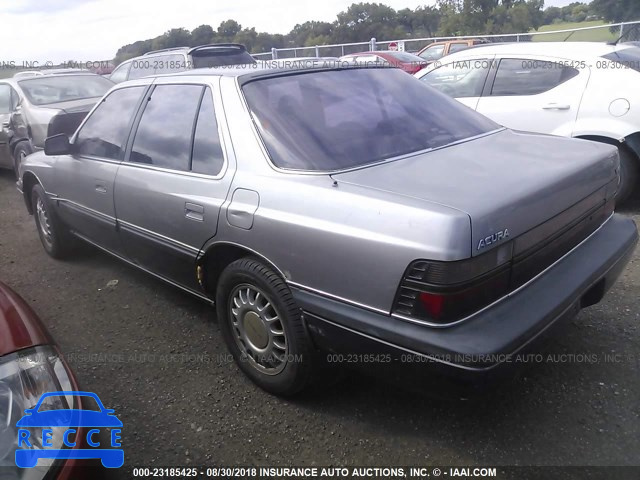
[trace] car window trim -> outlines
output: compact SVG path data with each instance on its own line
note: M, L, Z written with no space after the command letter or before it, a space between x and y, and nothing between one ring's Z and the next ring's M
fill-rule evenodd
M213 175L198 173L191 170L187 171L133 162L129 160L135 138L146 105L139 105L139 109L137 113L134 117L134 122L130 129L128 138L127 147L121 167L125 166L181 175L212 180L220 180L225 176L229 166L228 156L224 139L221 130L221 126L216 105L213 89L210 84L201 82L185 82L155 83L156 79L154 79L154 83L150 84L148 89L143 97L147 103L150 97L157 86L164 85L195 85L204 87L196 113L192 133L192 138L190 164L191 169L193 150L193 145L199 110L203 99L208 89L214 104L214 113L216 120L223 158L223 164L221 170L217 175Z
M74 145L77 139L79 133L89 119L103 102L105 100L111 95L117 91L126 89L127 88L134 88L143 87L143 91L137 105L134 109L135 113L130 121L128 128L129 128L124 145L124 154L122 159L117 160L91 155L84 155L72 153L72 158L84 159L109 163L119 164L123 163L127 153L128 145L130 139L133 122L137 116L151 85L146 85L131 85L113 89L96 104L78 127L70 139L70 144Z

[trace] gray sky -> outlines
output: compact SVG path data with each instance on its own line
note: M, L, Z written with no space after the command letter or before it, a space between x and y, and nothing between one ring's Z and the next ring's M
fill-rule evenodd
M50 61L57 62L72 59L80 61L102 60L112 58L119 47L136 41L156 37L171 28L183 27L190 30L202 24L210 24L215 29L221 21L231 18L236 20L244 27L255 27L257 31L266 31L272 33L288 33L296 24L311 20L333 21L338 13L344 10L356 0L283 0L279 2L266 2L262 0L236 0L230 2L195 0L12 0L5 0L0 5L0 61ZM375 0L397 9L408 7L412 9L425 4L434 4L436 0ZM546 5L566 5L572 0L547 0Z

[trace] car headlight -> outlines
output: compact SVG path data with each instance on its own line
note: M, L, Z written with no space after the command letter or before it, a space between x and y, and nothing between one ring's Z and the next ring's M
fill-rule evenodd
M55 463L54 460L41 459L37 467L30 469L21 469L15 466L15 452L18 446L18 430L15 423L24 415L25 409L34 408L43 393L54 391L74 391L69 374L57 353L52 347L37 347L31 349L0 357L0 462L0 480L22 480L42 478ZM78 408L75 397L47 397L39 410L66 408ZM29 428L31 434L30 439L33 449L42 449L42 428ZM53 448L63 448L61 435L53 435Z

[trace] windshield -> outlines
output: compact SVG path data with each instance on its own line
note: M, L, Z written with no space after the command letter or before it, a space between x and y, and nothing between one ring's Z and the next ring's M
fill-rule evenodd
M619 50L618 50L609 54L604 55L603 58L613 61L620 65L621 68L629 68L634 70L640 72L640 47L631 47Z
M305 73L257 80L244 85L243 90L255 122L274 164L281 168L303 170L326 171L345 169L376 162L393 157L439 147L497 129L497 124L399 70L367 68Z
M29 101L35 105L45 105L60 102L76 100L97 97L101 97L115 84L107 79L97 75L66 75L64 76L56 76L34 77L19 81L19 84Z

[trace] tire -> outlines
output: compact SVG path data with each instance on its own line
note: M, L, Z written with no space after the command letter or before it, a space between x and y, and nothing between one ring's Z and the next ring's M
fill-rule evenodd
M52 258L59 259L67 258L72 248L74 239L66 227L57 217L41 185L37 184L33 186L31 198L36 226L43 246L45 250Z
M226 345L241 370L257 385L269 393L284 396L289 396L299 392L308 385L311 378L313 350L302 320L301 311L296 304L288 287L279 275L259 261L251 258L243 258L228 265L220 276L216 296L218 324Z
M18 143L14 150L13 156L14 162L14 171L17 181L19 181L21 176L21 166L25 158L33 152L30 144L26 140Z
M615 198L617 206L619 205L627 199L636 187L638 182L640 166L640 160L625 148L619 148L620 162L620 185Z

